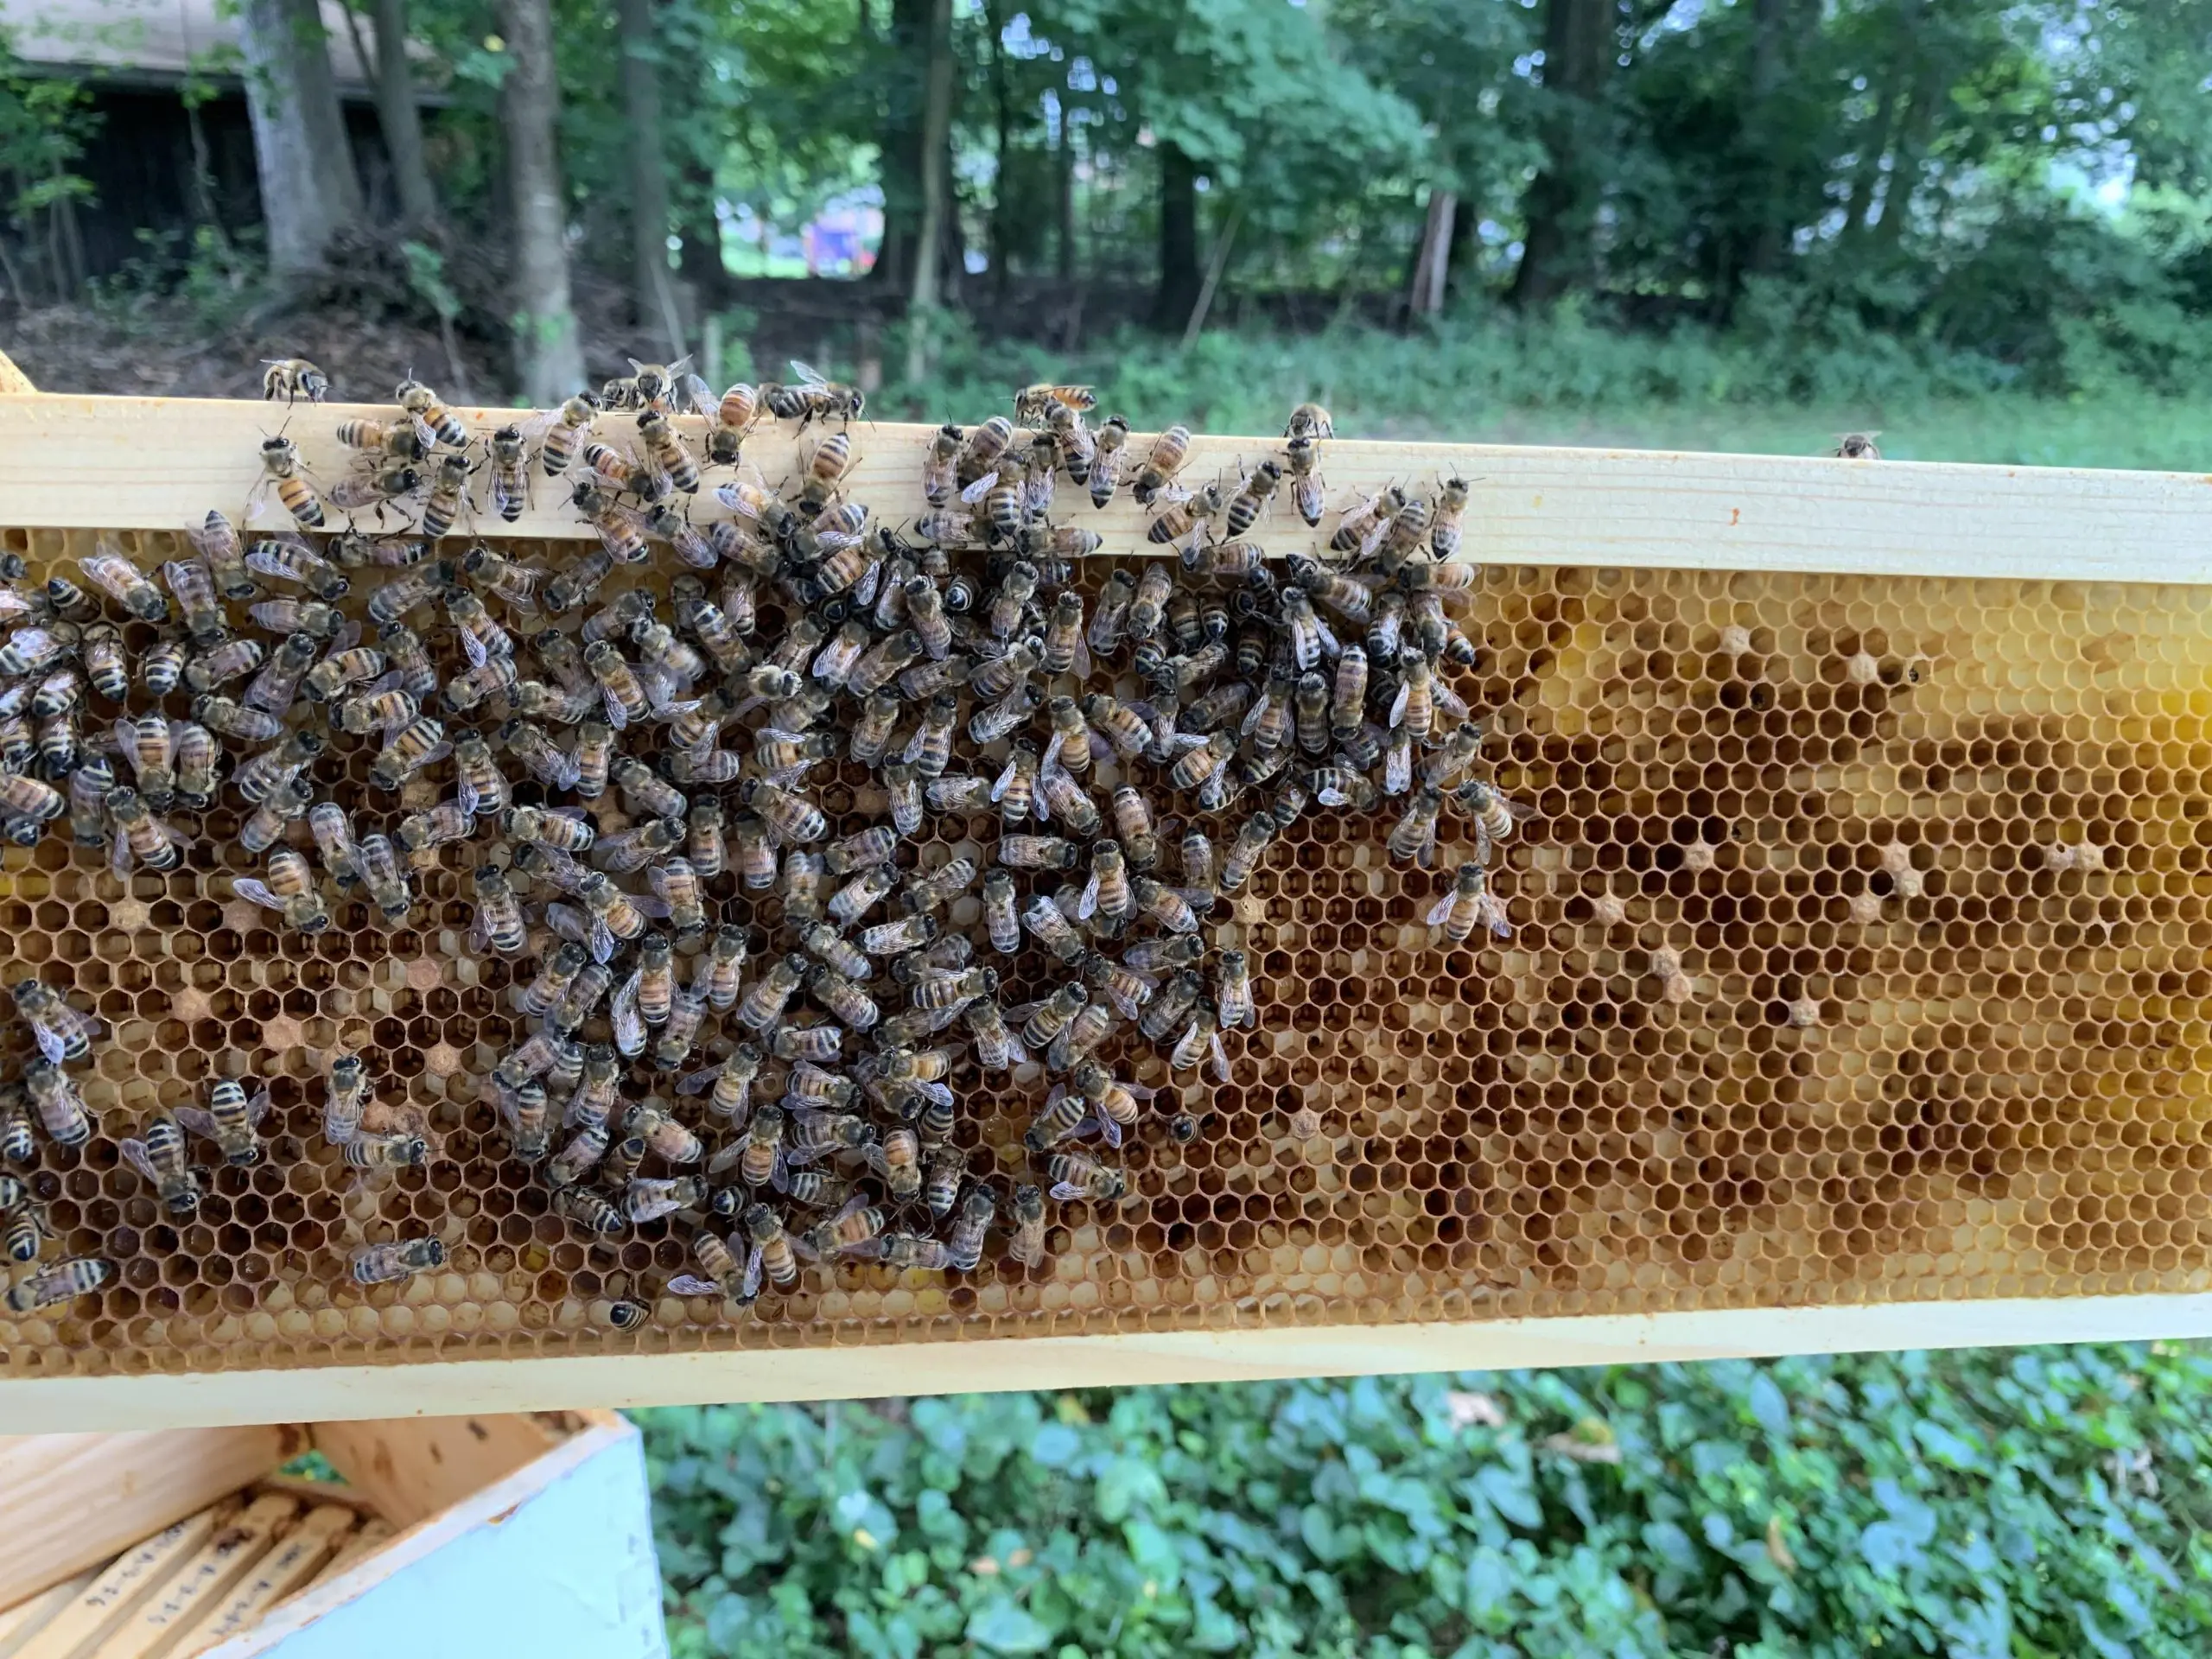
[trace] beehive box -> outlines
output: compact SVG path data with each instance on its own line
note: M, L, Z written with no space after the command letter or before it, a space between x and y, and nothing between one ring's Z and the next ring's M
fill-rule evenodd
M1481 656L1454 683L1486 723L1493 776L1535 814L1501 857L1514 937L1481 948L1441 948L1421 918L1447 880L1384 856L1392 815L1308 817L1285 839L1224 924L1252 958L1260 1022L1228 1040L1235 1080L1170 1090L1205 1126L1186 1147L1149 1122L1128 1154L1132 1201L1057 1211L1047 1264L938 1274L846 1262L737 1319L659 1288L688 1265L681 1230L653 1223L608 1249L588 1249L503 1151L481 1082L518 1034L508 964L464 950L469 909L460 849L420 880L419 926L387 935L353 913L319 938L283 934L228 887L257 862L224 844L238 815L213 809L180 872L118 880L58 837L0 860L0 978L47 977L114 1027L86 1089L104 1131L81 1155L46 1151L38 1181L67 1251L115 1257L117 1281L54 1318L0 1319L0 1399L29 1426L376 1414L397 1387L422 1411L854 1394L2192 1332L2208 1327L2206 1096L2212 700L2205 480L2196 477L1335 442L1325 467L1334 493L1458 474L1474 481L1465 555L1481 563L1462 615ZM251 493L263 406L48 397L0 400L0 544L42 571L107 530L144 565L169 556L179 524ZM221 1173L194 1224L171 1230L114 1152L116 1133L220 1074L269 1081L278 1109L261 1166ZM445 1137L446 1160L360 1205L314 1131L324 1055L361 1049ZM1044 1082L990 1083L957 1076L973 1173L1010 1176ZM446 1270L366 1293L341 1283L346 1247L397 1225L454 1238ZM916 495L927 429L859 425L854 494ZM585 529L544 503L493 543L516 556ZM988 849L995 823L933 820L922 863ZM340 467L328 429L353 410L326 407L290 421L309 467ZM1093 574L1144 550L1141 519L1117 504ZM844 828L880 806L849 767L821 796ZM590 1308L615 1295L652 1304L644 1329L604 1330ZM366 762L359 752L317 771L345 799ZM722 877L714 893L733 917L776 922ZM1202 474L1262 442L1201 441ZM1008 977L1051 983L1033 951Z
M666 1652L638 1433L610 1413L580 1413L54 1435L0 1441L0 1493L14 1539L0 1574L0 1659L238 1659L404 1651L426 1656L508 1650L605 1659L649 1659ZM308 1449L321 1452L340 1482L282 1474L279 1465Z

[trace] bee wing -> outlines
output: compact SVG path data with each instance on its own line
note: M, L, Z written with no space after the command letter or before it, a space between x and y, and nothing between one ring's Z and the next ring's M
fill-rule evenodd
M119 823L113 826L111 836L110 867L112 874L118 879L128 878L131 865L127 832ZM42 1027L39 1031L41 1047L47 1054L49 1060L58 1064L64 1056L49 1047L47 1035Z
M789 364L794 373L803 384L810 387L826 387L830 383L820 372L806 364L793 359Z
M1493 936L1502 940L1510 938L1514 931L1504 912L1501 909L1488 914L1487 920L1489 930Z
M184 1105L175 1108L173 1115L181 1126L192 1133L211 1139L217 1135L217 1125L212 1115L203 1108Z
M249 1101L246 1110L246 1122L250 1128L258 1126L270 1109L273 1101L271 1091L265 1088L257 1092Z
M642 979L642 969L633 971L614 992L609 1008L617 1048L625 1057L632 1058L644 1051L647 1039L646 1027L637 1006Z
M1102 1112L1095 1111L1090 1118L1076 1131L1077 1135L1086 1136L1094 1130L1102 1135L1109 1147L1118 1151L1122 1144L1122 1132L1118 1123Z
M721 1076L723 1067L716 1065L684 1075L677 1083L677 1091L681 1095L692 1096L706 1092L712 1089ZM709 1171L712 1173L715 1166L710 1162Z
M158 1182L159 1177L153 1166L145 1142L135 1138L126 1138L119 1142L118 1150L124 1160L148 1182Z
M1081 1201L1086 1197L1085 1188L1066 1182L1058 1182L1051 1188L1048 1196L1058 1202Z
M757 1296L762 1279L763 1247L756 1243L752 1247L748 1253L742 1280L742 1300L750 1300Z
M717 1284L693 1274L686 1274L675 1276L666 1281L666 1290L679 1296L719 1296L722 1294L721 1287Z
M1006 1037L1005 1045L1010 1066L1020 1066L1028 1065L1030 1058L1027 1050L1018 1036L1009 1030Z
M608 725L616 731L625 730L628 723L628 715L612 688L602 688L601 697Z
M1471 713L1469 707L1448 684L1439 677L1433 682L1432 696L1437 709L1455 720L1466 720Z
M457 780L456 798L462 811L473 817L475 813L481 797L475 785L464 775Z
M1232 1078L1232 1070L1225 1048L1217 1033L1209 1037L1208 1045L1213 1071L1218 1081L1227 1084Z
M651 919L667 919L671 914L671 906L663 899L640 895L626 895L632 906Z
M1099 873L1094 868L1078 901L1077 920L1087 920L1096 912L1097 898L1101 884Z
M995 470L985 474L962 491L960 498L963 505L972 507L980 504L997 485L1000 474Z
M1426 913L1426 923L1433 926L1444 925L1457 900L1457 892L1447 892L1433 904Z
M545 920L555 934L564 940L582 944L588 943L590 937L588 918L583 912L574 906L556 903L548 905L544 911Z
M1321 655L1333 659L1341 654L1341 645L1328 624L1316 614L1312 622L1313 638L1318 641Z
M1092 658L1083 632L1078 629L1071 671L1078 680L1088 680L1092 673Z
M233 891L235 895L261 906L281 911L285 907L285 901L276 895L260 880L251 878L238 878L233 880Z
M685 373L677 378L677 404L679 410L688 404L692 410L703 416L713 416L718 412L720 401L702 378L696 373Z
M1411 789L1412 756L1408 743L1393 743L1386 753L1384 793L1392 796L1404 794Z

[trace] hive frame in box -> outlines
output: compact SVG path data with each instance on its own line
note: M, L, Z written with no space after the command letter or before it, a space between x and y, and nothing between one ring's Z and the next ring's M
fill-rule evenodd
M1359 1325L1279 1325L1096 1335L596 1357L559 1356L172 1375L14 1378L0 1383L11 1425L34 1429L386 1415L400 1376L411 1408L429 1414L562 1405L807 1397L1835 1351L1840 1349L2201 1334L2212 1329L2204 1269L2191 1263L2180 1294L1914 1301ZM2196 476L1656 454L1332 442L1324 467L1333 495L1459 474L1472 480L1467 552L1487 564L2007 580L2043 585L2212 582L2212 480ZM0 398L0 521L20 527L171 530L209 504L240 501L254 486L254 445L283 417L264 405L60 397ZM855 493L915 490L926 427L864 426ZM334 406L289 417L310 468L339 467L329 428L353 410ZM1201 478L1265 449L1269 440L1199 439L1191 475ZM1093 518L1110 553L1147 552L1135 510L1122 503ZM575 539L585 527L547 500L503 534ZM478 432L504 423L501 410L461 413Z

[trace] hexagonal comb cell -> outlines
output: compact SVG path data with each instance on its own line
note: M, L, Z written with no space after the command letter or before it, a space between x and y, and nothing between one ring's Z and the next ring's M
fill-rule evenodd
M80 1080L99 1132L22 1172L62 1254L111 1259L113 1278L54 1315L0 1315L8 1376L582 1353L2204 1289L2212 1043L2198 1011L2212 982L2207 589L1503 567L1482 570L1459 614L1478 653L1450 683L1484 722L1483 757L1502 795L1534 810L1491 860L1508 932L1453 944L1427 922L1474 830L1447 814L1433 873L1390 858L1395 808L1306 812L1211 926L1249 959L1256 1020L1224 1036L1231 1081L1175 1071L1141 1044L1120 1052L1125 1076L1161 1090L1124 1149L1128 1198L1055 1207L1037 1266L993 1249L968 1274L845 1261L766 1287L746 1318L666 1287L693 1265L683 1224L658 1218L597 1241L568 1224L499 1124L488 1075L525 1033L512 995L535 963L467 944L476 848L449 845L421 861L410 924L385 932L351 893L321 934L289 933L230 888L256 861L211 841L168 871L118 878L62 836L0 855L0 976L62 988L111 1029ZM260 1162L210 1169L199 1211L178 1222L120 1158L119 1140L228 1077L270 1089ZM365 1182L319 1135L324 1057L344 1049L372 1058L380 1113L432 1141L428 1163ZM968 1173L1006 1198L1035 1167L1022 1145L1046 1084L1033 1073L985 1074L964 1057L950 1075ZM418 1234L443 1241L444 1261L398 1283L359 1285L346 1267L364 1243ZM870 772L847 765L817 774L833 839L877 823L884 804ZM913 850L920 868L988 853L1000 828L988 810L928 819ZM367 804L365 747L315 760L316 783L385 826L424 800ZM724 917L775 930L782 908L730 872L708 885ZM1013 986L1051 988L1061 970L1029 938L1002 969ZM92 544L75 534L10 539L40 563ZM607 1323L615 1301L645 1305L633 1329ZM626 828L610 796L598 829ZM951 917L980 932L972 896Z

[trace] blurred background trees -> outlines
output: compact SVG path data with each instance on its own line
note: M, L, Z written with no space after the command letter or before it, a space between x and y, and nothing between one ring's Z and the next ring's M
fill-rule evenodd
M553 295L550 261L566 263L579 289L588 354L735 352L748 334L872 378L983 343L1015 340L1073 354L1133 327L1180 343L1206 329L1290 333L1566 315L1635 335L1763 342L1783 374L1789 353L1962 362L1989 385L2064 392L2115 380L2183 388L2211 366L2212 14L2192 0L828 0L816 6L702 0L531 0L550 22L553 79L537 87L511 0L247 0L222 51L177 81L180 100L245 92L260 153L258 203L219 209L211 192L154 214L97 163L143 118L105 105L101 71L25 40L0 72L4 279L18 303L46 303L118 273L113 213L158 243L130 268L139 286L189 283L192 251L251 244L276 271L296 275L306 245L359 289L363 239L429 246L459 297L462 350L507 334ZM287 161L310 127L313 169ZM65 0L89 16L130 0Z

